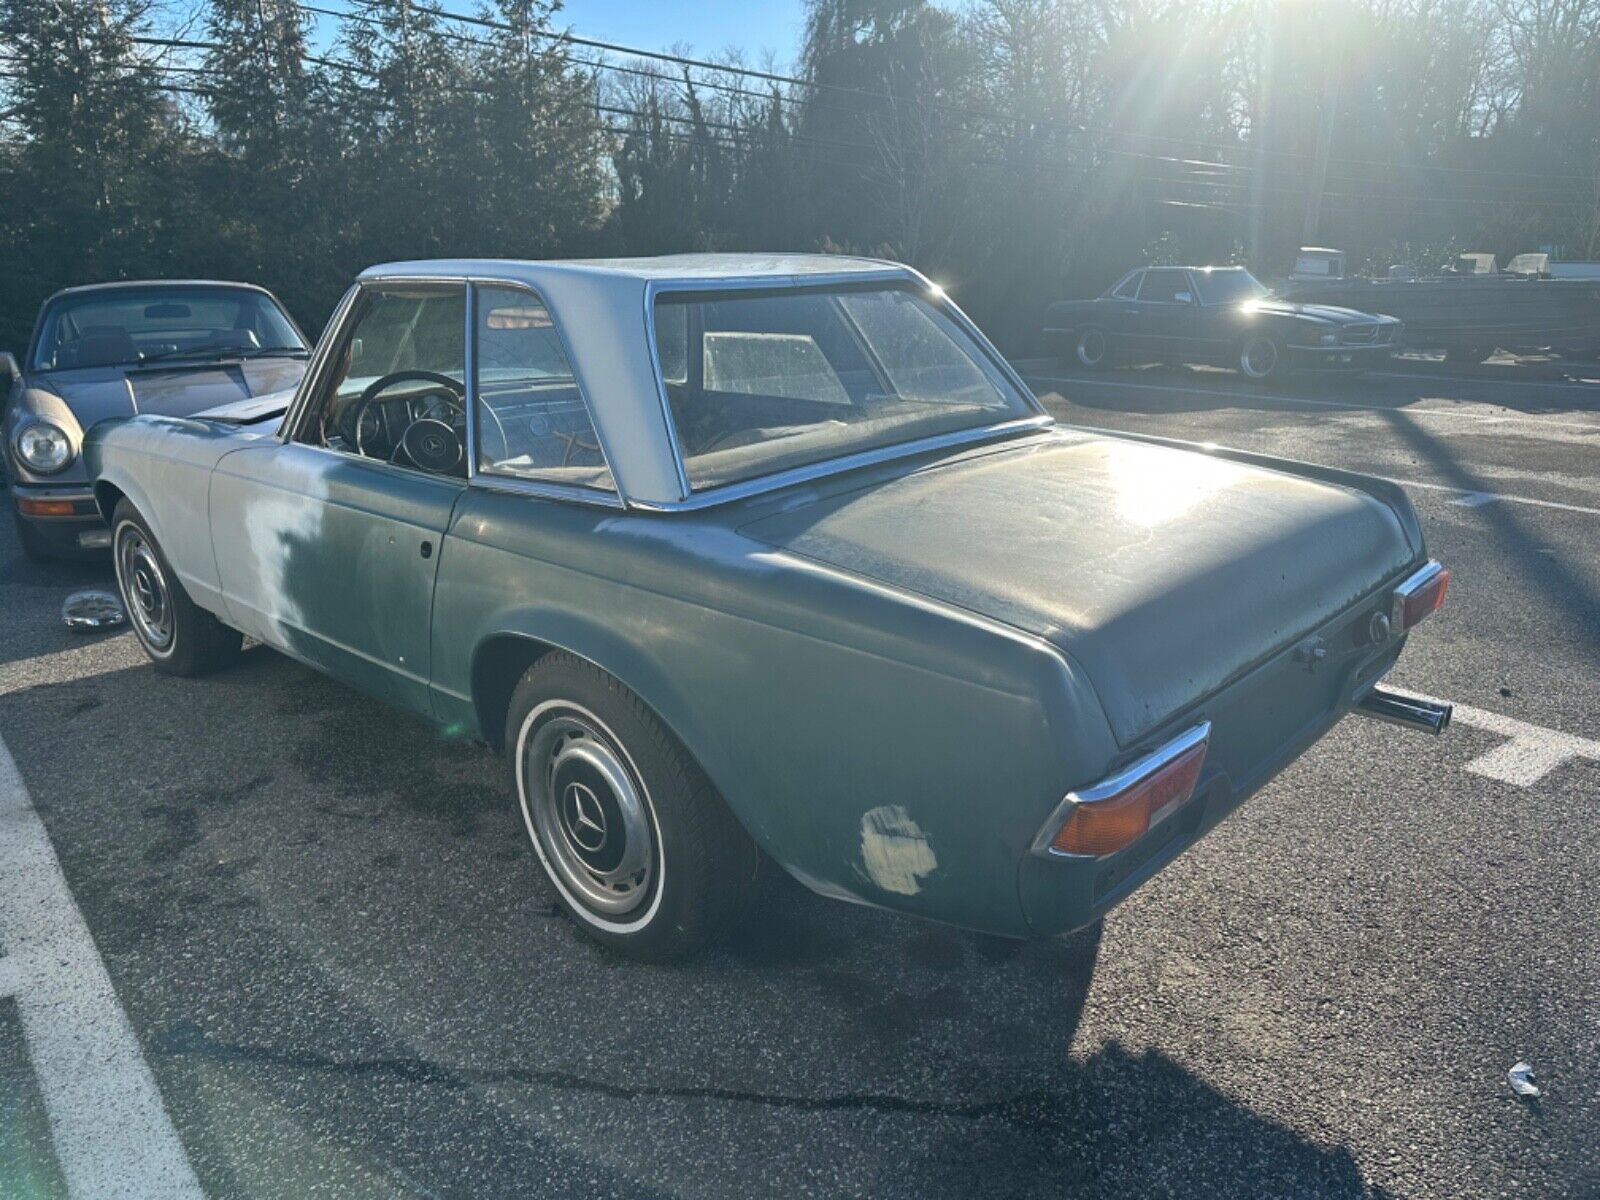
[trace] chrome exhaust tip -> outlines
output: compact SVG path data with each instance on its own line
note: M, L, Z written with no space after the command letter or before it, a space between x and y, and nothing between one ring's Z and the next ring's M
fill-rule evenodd
M1375 687L1357 702L1354 711L1361 715L1437 735L1442 734L1450 724L1453 705L1398 694Z

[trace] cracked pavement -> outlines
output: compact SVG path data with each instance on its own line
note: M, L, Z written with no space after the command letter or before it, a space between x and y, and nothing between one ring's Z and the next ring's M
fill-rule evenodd
M127 634L85 639L60 627L59 602L74 588L109 579L107 567L26 564L7 520L0 522L0 724L201 1184L214 1196L1323 1196L1593 1195L1600 1191L1599 762L1572 756L1525 787L1466 768L1504 742L1493 730L1460 725L1439 741L1351 719L1110 918L1082 1024L1069 1043L1070 952L1054 942L1017 948L776 887L741 937L685 967L633 966L587 944L555 910L492 754L433 732L266 650L251 649L238 669L198 682L156 675ZM1412 641L1393 682L1573 738L1600 738L1600 384L1531 382L1514 368L1455 381L1395 376L1286 386L1299 405L1244 392L1235 376L1203 371L1122 372L1086 380L1044 369L1035 387L1062 419L1241 446L1406 479L1434 553L1457 571L1446 609ZM14 1010L0 999L0 1195L65 1195ZM1511 1095L1504 1072L1521 1057L1533 1062L1546 1097L1532 1105Z

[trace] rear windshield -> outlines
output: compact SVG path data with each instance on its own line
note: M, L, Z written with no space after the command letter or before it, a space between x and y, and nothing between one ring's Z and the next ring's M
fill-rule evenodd
M696 491L944 433L975 429L1035 412L956 321L909 287L877 287L868 289L790 290L757 293L665 294L657 299L655 314L657 353L690 487Z
M44 371L92 367L135 365L152 361L305 353L306 347L293 325L271 297L254 289L208 286L167 286L148 288L110 288L63 296L47 308L34 352L31 368Z

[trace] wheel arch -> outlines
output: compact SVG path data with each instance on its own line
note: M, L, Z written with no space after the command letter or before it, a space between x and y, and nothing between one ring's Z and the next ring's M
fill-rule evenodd
M596 624L570 615L527 614L520 620L506 624L480 639L473 650L470 672L472 703L482 739L498 752L505 751L504 725L514 691L527 670L549 654L563 652L586 661L618 680L643 702L716 784L720 772L716 768L714 743L710 742L684 695L646 655Z

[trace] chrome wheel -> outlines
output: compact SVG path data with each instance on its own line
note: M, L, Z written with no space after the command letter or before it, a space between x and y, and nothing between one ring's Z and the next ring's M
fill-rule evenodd
M1257 338L1246 344L1240 356L1240 369L1247 377L1258 380L1267 378L1277 366L1279 354L1276 344L1270 338Z
M1090 329L1081 334L1078 341L1076 353L1081 364L1090 368L1097 368L1105 362L1108 346L1105 334L1097 329Z
M131 522L124 522L118 531L115 561L118 580L130 618L140 639L151 654L160 657L171 652L174 639L175 617L170 589L157 555L141 530Z
M624 751L596 717L576 705L555 701L536 707L525 720L519 742L518 779L521 806L529 832L553 882L576 904L596 916L600 925L615 929L659 891L662 866L660 844L648 796ZM649 921L648 913L636 923Z

